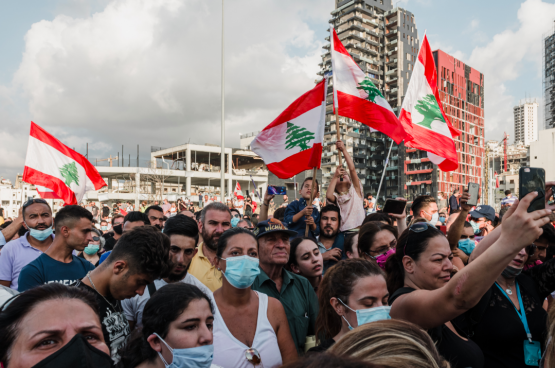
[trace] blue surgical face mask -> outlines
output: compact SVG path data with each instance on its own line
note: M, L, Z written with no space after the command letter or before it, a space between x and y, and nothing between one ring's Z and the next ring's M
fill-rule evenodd
M231 227L234 228L236 227L240 220L240 218L238 217L233 217L231 220Z
M87 255L91 255L96 254L99 250L99 245L95 244L90 244L89 242L89 245L85 247L84 251Z
M236 288L241 289L245 289L251 286L256 278L260 274L259 259L245 255L244 256L221 258L221 259L226 261L226 272L222 271L222 273L230 284Z
M101 226L101 230L104 231L106 231L108 227L109 226Z
M466 255L470 255L474 249L475 247L475 241L472 239L462 239L464 240L459 240L458 244L458 248L462 250Z
M475 234L479 234L480 232L479 226L476 222L472 221L470 223L473 229L474 233Z
M31 228L28 226L30 233L30 235L34 238L39 241L43 241L52 235L53 230L52 226L44 230L39 230Z
M209 368L212 364L214 348L213 345L205 345L193 348L177 349L172 348L156 333L154 333L166 346L172 354L173 358L172 362L168 364L160 352L158 354L166 368Z
M383 306L366 309L354 310L347 305L339 298L337 299L347 308L352 311L356 313L357 317L357 325L360 326L369 323L377 321L391 319L390 315L389 315L391 307L389 306ZM354 329L343 315L342 317L347 323L350 330Z
M439 216L439 220L443 225L444 223L446 218L442 216L440 218Z

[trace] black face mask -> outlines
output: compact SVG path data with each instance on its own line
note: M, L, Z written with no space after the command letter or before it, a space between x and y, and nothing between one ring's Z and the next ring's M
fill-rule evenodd
M118 225L113 226L114 232L119 235L122 235L122 224L118 224Z
M72 368L76 367L87 368L108 368L112 367L112 360L110 356L94 347L89 344L83 335L77 334L64 346L59 350L41 361L31 368Z

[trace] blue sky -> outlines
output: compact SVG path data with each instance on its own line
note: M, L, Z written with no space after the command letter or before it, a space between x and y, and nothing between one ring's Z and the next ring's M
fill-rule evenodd
M23 169L29 121L33 120L82 153L87 142L94 158L114 155L122 144L129 146L171 146L185 142L218 143L219 131L219 84L220 0L161 0L153 1L119 0L0 0L0 121L11 128L0 132L0 175L10 177ZM239 133L261 129L270 122L293 100L313 85L334 0L226 0L226 134L230 145L237 146ZM396 4L414 13L420 37L427 31L432 47L442 49L485 74L486 139L499 139L505 130L512 135L512 107L524 96L541 98L541 49L542 35L552 29L555 18L555 0L502 1L400 0Z

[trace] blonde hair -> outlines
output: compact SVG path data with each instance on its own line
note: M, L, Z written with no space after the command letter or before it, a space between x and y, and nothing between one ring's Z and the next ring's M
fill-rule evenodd
M451 367L438 353L432 340L427 333L415 325L404 321L391 319L373 322L358 327L348 333L327 351L335 355L356 358L379 365L385 368L447 368Z

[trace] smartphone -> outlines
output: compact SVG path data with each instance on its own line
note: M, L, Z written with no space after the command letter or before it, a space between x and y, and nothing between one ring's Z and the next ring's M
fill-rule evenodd
M521 199L531 192L537 191L538 193L537 197L531 202L527 212L532 212L538 210L545 209L545 170L541 168L521 167L519 171L519 199Z
M468 201L467 200L467 205L474 206L476 206L478 201L479 187L480 187L478 183L475 183L469 182L468 187L468 191L470 195L470 197Z
M269 185L267 190L268 192L268 194L277 195L286 195L287 193L286 187L284 186L277 186Z
M390 214L402 214L405 209L407 201L404 201L391 199L387 199L385 202L383 209L383 213Z

